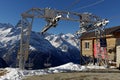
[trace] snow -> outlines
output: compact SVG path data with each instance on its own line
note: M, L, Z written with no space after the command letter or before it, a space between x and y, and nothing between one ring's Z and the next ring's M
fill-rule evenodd
M53 46L57 48L58 47L62 44L62 41L59 36L53 35L51 35L44 38L47 39L49 42L50 40L50 42Z
M76 71L85 71L89 69L106 69L102 66L97 66L93 65L87 66L82 66L78 64L75 64L71 62L60 66L54 67L53 67L46 69L32 70L21 70L17 68L5 68L6 71L7 69L7 73L5 75L1 76L0 75L0 80L22 80L22 78L25 78L27 76L42 75L50 74L57 73L65 72Z
M6 44L11 44L11 45L16 42L16 40L20 39L20 35L18 35L14 34L14 31L13 31L15 28L10 24L1 24L0 22L0 43L4 44L4 47L6 47ZM17 30L18 29L16 29L16 30Z
M65 51L65 52L68 50L64 50L62 47L64 45L65 45L69 48L73 48L74 47L78 49L79 51L79 45L80 45L79 41L75 36L75 35L69 33L67 34L59 34L57 35L53 34L49 34L45 36L45 40L46 39L56 48L62 49L60 50L64 52Z
M1 36L6 37L4 36L10 33L8 32L10 32L12 28L4 29L6 28L1 28L0 30L1 34L0 32Z
M85 67L88 69L106 69L105 66L101 66L93 65L89 65Z
M56 72L54 73L64 72L73 71L79 71L86 70L85 66L82 66L78 64L75 64L71 62L57 67L49 68L49 70L52 70ZM57 72L57 71L58 71L59 72Z
M0 77L0 80L20 80L22 78L22 74L21 76L18 69L10 68L6 68L4 69L8 71L7 72L6 75Z
M30 50L35 51L36 50L35 47L34 47L30 45Z

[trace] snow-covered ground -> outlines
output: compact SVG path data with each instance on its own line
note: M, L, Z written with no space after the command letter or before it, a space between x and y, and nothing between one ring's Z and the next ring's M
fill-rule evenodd
M17 68L5 68L5 70L7 70L6 74L2 76L0 76L0 80L20 80L26 76L41 75L49 74L54 73L66 72L75 71L84 71L90 69L105 69L105 67L101 66L90 65L88 66L82 66L78 64L75 64L70 62L70 63L65 64L57 67L54 67L46 69L34 70L21 70Z

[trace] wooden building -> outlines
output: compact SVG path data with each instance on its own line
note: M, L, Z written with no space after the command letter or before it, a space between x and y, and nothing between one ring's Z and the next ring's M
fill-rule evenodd
M117 27L106 28L106 35L107 49L108 60L116 62L116 61L120 63L120 26L115 26ZM87 32L89 33L85 33L81 36L80 40L81 38L81 52L83 56L90 56L94 57L95 50L95 46L96 42L95 32Z

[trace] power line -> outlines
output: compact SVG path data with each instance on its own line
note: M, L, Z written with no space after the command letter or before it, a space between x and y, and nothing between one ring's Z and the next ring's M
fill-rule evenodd
M77 11L75 10L80 10L86 8L99 4L103 2L105 0L101 0L97 1L91 4L84 6L80 7L74 10Z

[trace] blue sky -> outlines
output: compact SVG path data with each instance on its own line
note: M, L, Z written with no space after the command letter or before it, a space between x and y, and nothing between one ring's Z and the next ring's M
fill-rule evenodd
M66 10L70 11L77 12L81 13L86 12L92 13L103 18L106 18L111 21L110 22L107 26L108 27L116 26L120 25L120 0L4 0L0 0L0 23L10 23L14 25L18 24L17 23L21 18L21 13L28 10L29 9L34 7L39 8L44 8L48 7L60 10ZM57 27L55 28L50 29L48 32L57 34L62 33L72 33L76 32L79 28L79 24L78 22L64 21L60 21ZM33 26L33 30L38 32L39 31L42 29L45 24L44 19L36 19L34 22ZM90 5L96 2L98 2L100 1L100 3L95 5L89 6ZM74 5L73 3L77 3ZM75 2L80 2L78 3ZM72 4L72 8L71 6Z

